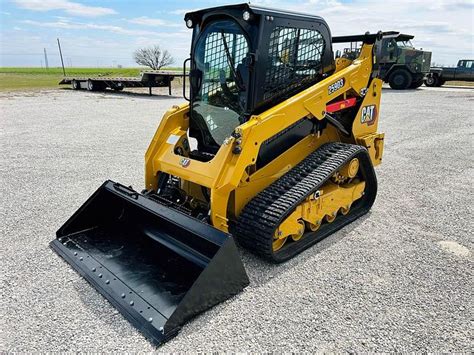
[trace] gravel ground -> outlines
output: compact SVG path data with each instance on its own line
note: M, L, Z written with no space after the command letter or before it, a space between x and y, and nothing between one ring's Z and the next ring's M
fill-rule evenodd
M251 284L242 293L207 312L186 325L178 336L157 350L165 352L191 351L346 351L350 352L383 351L473 351L473 180L473 144L474 91L470 89L442 88L422 88L415 91L395 92L384 88L380 130L386 132L384 163L378 168L379 194L371 213L283 265L270 265L241 250ZM143 182L143 155L165 109L183 100L178 97L150 97L136 94L94 93L56 90L0 95L1 149L1 231L0 351L152 351L156 349L83 279L49 249L48 243L62 224L103 181L109 178L141 189Z

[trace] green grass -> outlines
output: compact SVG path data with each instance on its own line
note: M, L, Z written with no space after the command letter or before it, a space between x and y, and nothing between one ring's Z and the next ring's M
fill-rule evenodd
M123 76L135 76L139 74L140 70L139 68L66 68L66 76L108 76L112 75ZM41 68L10 68L0 68L0 73L5 74L39 75L48 76L62 77L63 73L62 68L51 68L47 69Z
M474 86L474 82L457 81L448 81L447 80L446 85L461 86Z
M0 69L0 91L9 91L26 90L48 88L59 88L58 84L63 76L62 68L26 68L4 67ZM71 77L81 77L110 76L129 77L138 76L140 72L145 68L66 68L66 76ZM181 70L178 68L164 68L164 70Z
M58 83L63 76L62 68L51 68L47 69L41 68L30 68L0 67L0 91L7 91L30 90L38 89L59 88ZM145 68L66 68L66 76L71 77L85 77L106 76L131 77L138 76L140 72ZM474 86L474 83L462 82L447 82L447 85ZM174 67L170 67L163 70L172 70L181 71L181 68Z
M35 74L34 75L28 74L16 74L0 73L0 91L6 91L29 90L34 89L53 88L58 88L59 77L51 75Z

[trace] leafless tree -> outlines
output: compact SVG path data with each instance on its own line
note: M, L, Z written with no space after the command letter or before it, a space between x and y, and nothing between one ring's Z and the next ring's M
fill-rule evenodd
M163 50L157 45L154 46L140 49L139 49L134 52L134 59L137 64L149 67L154 70L158 70L163 67L172 64L175 60L167 50Z

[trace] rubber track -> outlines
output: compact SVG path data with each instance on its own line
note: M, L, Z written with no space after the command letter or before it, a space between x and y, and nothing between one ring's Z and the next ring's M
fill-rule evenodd
M366 148L356 145L335 142L325 144L312 153L296 166L254 197L244 208L232 229L232 233L240 244L254 253L275 262L282 262L294 256L318 241L346 225L369 211L375 199L377 182L371 161ZM319 189L338 169L355 157L359 158L361 173L366 185L363 197L353 204L349 214L345 216L339 215L333 223L324 223L317 232L308 232L297 242L287 242L283 248L274 254L272 244L274 232L283 220L294 211L296 207L310 195Z

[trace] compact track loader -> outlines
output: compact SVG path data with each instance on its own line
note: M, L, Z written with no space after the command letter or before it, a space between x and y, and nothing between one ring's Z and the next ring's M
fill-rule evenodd
M172 337L188 319L241 291L249 282L235 243L270 261L283 262L366 213L375 200L377 185L373 167L381 163L384 135L377 132L382 83L378 77L376 41L383 33L332 38L326 22L320 17L258 7L243 4L213 8L185 14L185 23L193 32L190 61L189 89L184 88L188 103L172 107L164 116L145 155L145 189L141 192L112 181L106 181L59 230L51 246L150 339L158 344ZM355 39L363 43L357 59L334 58L332 44Z

